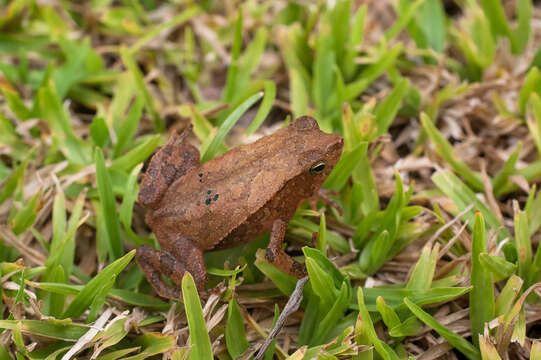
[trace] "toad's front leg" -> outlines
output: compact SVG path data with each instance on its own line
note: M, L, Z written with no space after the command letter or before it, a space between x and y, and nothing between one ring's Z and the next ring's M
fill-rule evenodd
M186 271L190 272L194 279L196 286L199 291L203 291L206 281L206 268L204 263L202 251L193 244L190 240L183 237L179 237L163 250L159 251L149 246L141 246L137 249L136 260L142 270L143 273L158 295L162 297L177 300L181 299L181 289L183 275ZM177 287L171 286L164 281L162 274L168 277Z
M281 270L297 278L304 278L307 274L306 266L296 261L283 251L282 245L288 223L278 218L273 224L271 231L269 244L265 254L265 258L267 261Z
M199 151L187 142L187 138L191 132L191 125L179 135L173 132L166 145L160 148L153 156L147 170L142 177L138 199L139 203L146 207L154 209L158 207L163 196L169 187L175 180L184 175L189 171L199 166Z

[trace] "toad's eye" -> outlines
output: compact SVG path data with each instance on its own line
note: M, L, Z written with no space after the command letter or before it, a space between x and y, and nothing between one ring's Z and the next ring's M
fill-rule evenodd
M309 171L310 171L311 174L321 174L325 168L326 164L326 162L324 159L318 161L311 166Z

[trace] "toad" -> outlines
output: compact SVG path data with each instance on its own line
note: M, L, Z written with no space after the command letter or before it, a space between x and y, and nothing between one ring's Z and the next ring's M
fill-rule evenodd
M320 188L340 157L343 146L342 136L321 131L315 119L304 115L288 126L251 144L239 146L205 163L200 165L199 151L186 141L191 130L191 126L179 135L173 134L165 146L156 152L142 178L138 200L147 210L145 220L155 234L161 247L160 251L148 246L141 246L137 249L136 260L148 280L159 296L179 300L182 277L185 271L191 272L199 292L204 288L206 281L206 270L202 253L212 250L233 247L253 240L270 230L270 241L264 257L267 261L283 271L298 278L306 275L306 266L296 261L284 252L282 245L287 225L300 204L307 199L325 198ZM162 274L168 277L176 286L171 286L162 279Z

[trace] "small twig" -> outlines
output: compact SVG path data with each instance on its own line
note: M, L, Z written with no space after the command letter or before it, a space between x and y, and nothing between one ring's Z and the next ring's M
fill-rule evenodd
M434 243L443 232L449 228L456 222L459 220L474 207L473 203L467 207L453 219L449 222L440 227L428 241L427 244L430 246Z
M456 242L459 238L462 233L468 225L468 221L466 220L462 226L449 242L445 245L438 255L437 260L441 259L451 248Z
M279 316L274 327L269 334L265 340L265 341L254 358L254 360L261 360L265 354L266 351L283 327L287 318L293 313L297 311L301 303L302 299L302 294L304 286L310 277L306 276L298 281L294 290L280 315Z

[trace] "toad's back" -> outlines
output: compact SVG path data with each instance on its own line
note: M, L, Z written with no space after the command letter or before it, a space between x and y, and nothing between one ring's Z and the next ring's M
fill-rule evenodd
M195 240L200 248L211 249L229 234L243 224L254 214L260 210L291 180L300 172L295 156L291 156L300 139L294 139L290 127L278 131L251 144L238 147L202 165L176 180L165 194L159 207L153 212L149 212L147 222L157 224L152 228L163 234L157 234L159 240L178 234Z

